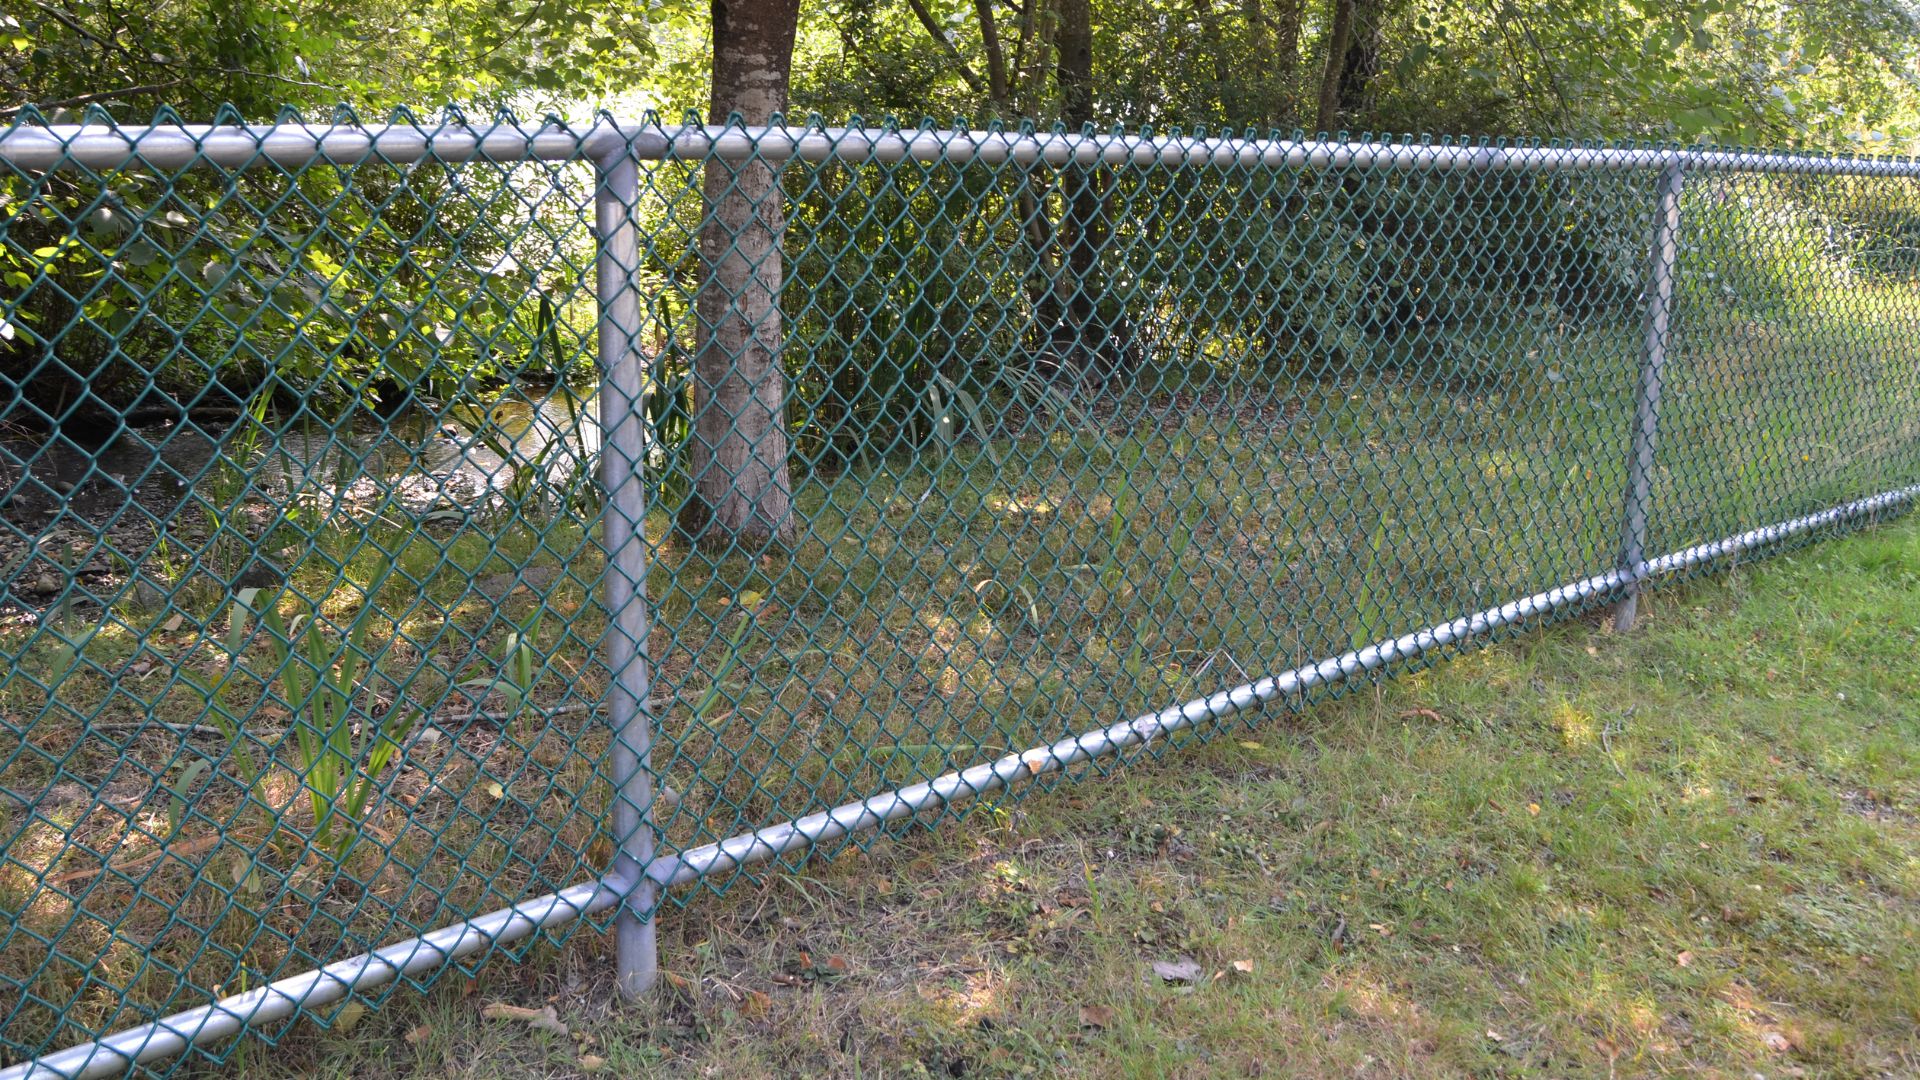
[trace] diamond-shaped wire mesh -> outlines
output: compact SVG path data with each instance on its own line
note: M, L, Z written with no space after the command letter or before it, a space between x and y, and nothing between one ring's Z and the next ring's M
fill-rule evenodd
M730 838L1016 754L1512 601L1674 551L1920 482L1920 203L1913 178L1749 171L1744 157L1656 151L1413 143L1354 159L1200 141L1117 139L1098 164L1024 132L737 130L399 121L370 141L350 116L219 136L163 115L141 129L17 120L0 141L34 135L39 156L0 154L1 640L11 661L0 680L0 1043L21 1060L607 874L622 844L656 876L720 891L751 868L732 858L680 863ZM614 672L637 652L652 678L642 716L653 735L644 836L621 836ZM1342 670L1376 676L1624 595L1619 576L1570 598ZM1207 707L1191 726L994 791L1003 800L1255 719ZM602 232L619 235L596 297L595 160L610 151L643 159ZM972 811L959 797L885 823L885 833ZM1343 688L1339 677L1264 696L1287 709ZM602 436L608 358L632 380ZM872 839L833 829L783 860ZM631 533L636 560L608 569L607 549ZM117 133L131 158L86 149ZM1636 491L1645 535L1623 530Z

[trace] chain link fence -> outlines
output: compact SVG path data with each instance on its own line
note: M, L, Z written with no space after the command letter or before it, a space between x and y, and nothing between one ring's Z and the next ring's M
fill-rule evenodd
M1608 606L1625 623L1645 581L1707 570L1904 509L1920 483L1920 164L1894 160L1534 144L1315 142L1050 133L482 122L306 122L63 126L29 114L0 133L0 645L0 1041L17 1077L95 1075L224 1057L242 1028L275 1040L292 1024L593 926L614 929L621 988L639 994L652 978L652 916L773 863L789 865L1122 765L1544 622Z

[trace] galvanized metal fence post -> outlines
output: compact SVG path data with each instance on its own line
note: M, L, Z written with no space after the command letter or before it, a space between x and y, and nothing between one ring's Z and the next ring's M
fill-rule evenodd
M615 918L616 981L623 998L638 999L652 987L657 973L656 933L652 914L658 890L644 872L655 852L652 810L650 678L647 650L650 620L645 589L646 568L644 467L646 454L639 300L633 276L638 266L637 228L632 216L637 197L637 159L625 140L597 160L596 217L598 328L602 478L608 498L602 516L606 554L605 597L610 623L607 638L611 674L609 714L614 791L611 818L617 848L610 877L628 890Z
M1643 343L1628 468L1628 479L1622 524L1619 567L1627 582L1625 594L1614 608L1615 629L1631 630L1636 621L1645 557L1644 545L1654 474L1660 397L1670 330L1681 194L1684 178L1681 159L1676 155L1660 173L1647 279Z

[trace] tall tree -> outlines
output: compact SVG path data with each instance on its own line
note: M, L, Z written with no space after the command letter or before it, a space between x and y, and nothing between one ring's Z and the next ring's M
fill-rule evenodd
M1387 8L1386 0L1333 0L1334 8L1324 60L1315 124L1320 131L1331 132L1350 127L1369 113L1374 82L1379 74Z
M1323 133L1334 133L1340 125L1341 74L1354 32L1355 12L1362 0L1332 0L1333 11L1324 54L1324 63L1314 124L1316 131Z
M1065 265L1065 305L1069 329L1082 347L1099 344L1097 335L1088 341L1096 305L1095 265L1100 241L1100 194L1096 185L1097 166L1069 167L1066 180L1068 189L1065 225L1061 238ZM1090 0L1057 0L1056 79L1061 98L1061 115L1070 131L1079 132L1092 123L1095 117L1093 83L1093 32Z
M758 159L735 163L711 159L703 174L707 213L699 236L703 277L699 292L697 340L693 364L694 420L690 451L691 493L680 514L681 530L709 548L789 540L793 534L788 434L784 414L785 384L781 355L783 328L780 306L784 210L777 166ZM786 107L800 0L712 0L713 45L710 120L722 124L733 114L750 124L765 124Z
M1350 123L1366 118L1371 106L1372 92L1379 73L1386 18L1386 0L1356 0L1353 9L1353 23L1340 64L1336 92L1337 106L1343 122Z
M1293 83L1297 64L1303 0L1277 0L1274 13L1270 18L1261 0L1239 0L1251 50L1251 69L1259 74L1256 84L1246 91L1251 118L1275 127L1293 121Z
M1272 57L1271 90L1273 105L1270 119L1275 123L1296 122L1295 80L1299 57L1299 46L1304 4L1303 0L1278 0Z

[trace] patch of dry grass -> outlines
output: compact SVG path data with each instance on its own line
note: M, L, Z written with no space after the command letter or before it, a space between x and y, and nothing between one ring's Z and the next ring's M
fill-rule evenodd
M605 943L595 938L416 997L402 993L344 1034L304 1028L279 1049L245 1048L248 1075L1142 1076L1906 1076L1920 1069L1920 667L1920 524L1911 520L1648 599L1643 630L1621 637L1594 623L1571 624L1488 649L1306 714L1270 714L1242 733L1115 774L787 874L775 874L662 916L663 985L651 1004L630 1010L612 999ZM552 1008L566 1035L480 1014L493 1001ZM1191 961L1192 981L1157 974Z

